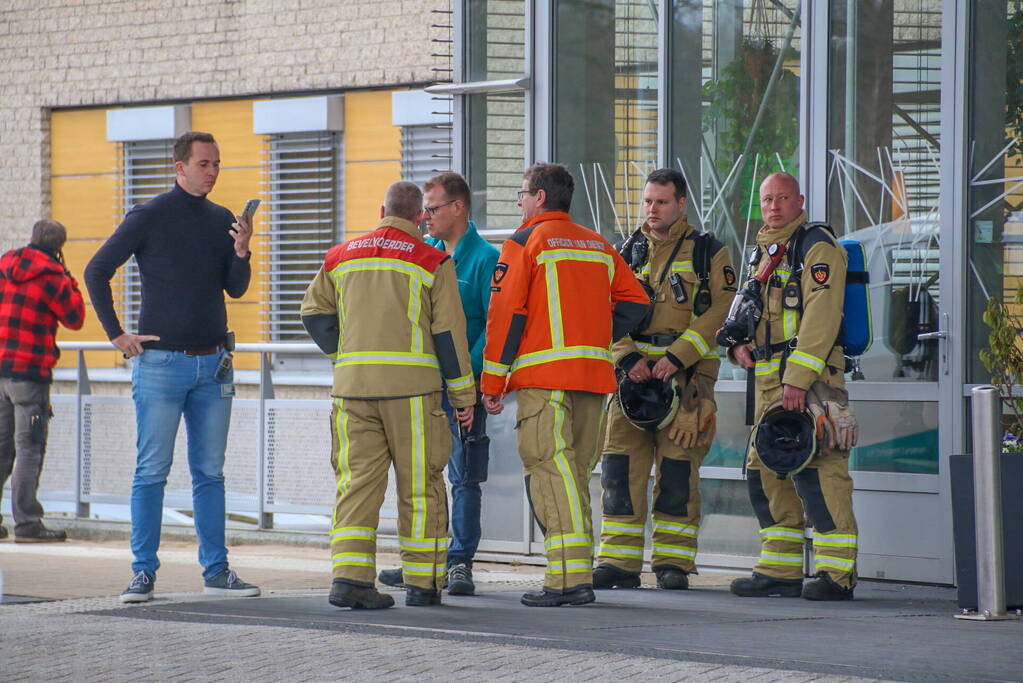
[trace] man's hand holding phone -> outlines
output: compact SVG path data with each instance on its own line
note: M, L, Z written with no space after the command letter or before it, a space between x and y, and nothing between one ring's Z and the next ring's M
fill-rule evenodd
M237 217L237 221L232 225L232 229L229 231L234 239L234 248L236 255L240 258L246 258L249 253L249 242L253 234L252 219L260 203L260 199L250 199L247 202L241 214Z

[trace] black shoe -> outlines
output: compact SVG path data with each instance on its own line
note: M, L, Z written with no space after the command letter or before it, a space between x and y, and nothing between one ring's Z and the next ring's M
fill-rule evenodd
M754 572L750 578L739 578L732 581L730 589L733 594L743 597L800 597L802 590L802 579L778 579Z
M155 575L144 570L140 570L134 574L128 586L120 597L120 602L125 603L132 603L149 601L153 598L155 585Z
M349 607L355 609L384 609L394 606L394 600L392 596L381 593L373 587L359 586L335 579L332 584L329 599L330 604L339 607Z
M549 607L555 607L563 605L584 605L595 601L595 596L592 589L588 586L581 586L562 592L552 592L545 588L541 591L525 593L520 600L525 606Z
M448 583L447 590L450 595L474 595L475 591L471 568L462 562L454 565L448 569Z
M814 578L809 580L803 585L801 594L804 599L818 601L833 601L852 600L855 586L845 588L836 583L827 573L822 571Z
M39 527L35 532L24 535L19 535L15 531L15 543L40 543L61 542L66 541L67 537L66 532L62 530L54 530L43 527Z
M9 533L6 527L0 526L0 540L4 539L8 537Z
M656 575L658 588L670 590L683 590L688 589L689 584L687 572L677 567L669 566L663 567L655 567L654 571Z
M428 606L441 605L441 596L440 591L433 589L425 589L410 585L406 587L406 598L405 605L411 607Z
M638 588L641 584L640 574L626 571L609 564L599 564L592 572L593 589L632 588Z
M394 587L404 587L403 574L402 569L397 569L381 570L378 574L377 580L382 584Z

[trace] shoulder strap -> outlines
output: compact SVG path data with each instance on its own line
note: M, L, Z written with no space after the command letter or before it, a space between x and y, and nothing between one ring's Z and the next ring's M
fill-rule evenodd
M664 282L679 251L685 238L680 238L677 242L664 266L660 277L654 291L659 291Z
M806 237L815 229L825 230L833 241L837 240L834 228L827 223L823 222L808 222L795 231L789 242L789 247L787 252L790 266L794 277L798 277L801 273L804 265L806 246Z

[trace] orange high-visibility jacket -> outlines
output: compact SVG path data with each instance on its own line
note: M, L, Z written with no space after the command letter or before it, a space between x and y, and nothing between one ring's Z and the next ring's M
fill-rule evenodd
M609 345L632 330L643 317L651 301L619 254L601 235L574 223L566 212L547 212L529 219L504 245L494 275L487 327L481 392L497 396L524 387L611 393L617 388Z

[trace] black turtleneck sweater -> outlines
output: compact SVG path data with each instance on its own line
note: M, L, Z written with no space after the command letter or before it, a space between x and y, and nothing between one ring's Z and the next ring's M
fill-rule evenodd
M241 297L247 289L251 273L248 258L238 258L234 251L234 240L228 231L235 219L229 210L202 197L191 195L176 184L172 190L130 210L121 224L90 261L84 272L84 277L96 314L111 340L124 333L114 309L110 281L118 268L134 254L140 270L142 302L138 334L159 336L161 341L144 343L145 348L175 350L197 350L224 343L227 327L224 291L233 298Z

